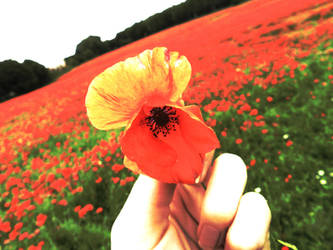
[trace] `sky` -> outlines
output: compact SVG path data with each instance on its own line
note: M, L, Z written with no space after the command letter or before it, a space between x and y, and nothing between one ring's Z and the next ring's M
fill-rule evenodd
M54 68L65 63L63 59L74 54L77 45L84 39L91 35L97 36L101 37L101 41L113 39L118 32L122 31L136 23L141 21L172 6L185 1L186 0L0 0L0 61L11 59L22 63L26 58L37 62L49 68Z

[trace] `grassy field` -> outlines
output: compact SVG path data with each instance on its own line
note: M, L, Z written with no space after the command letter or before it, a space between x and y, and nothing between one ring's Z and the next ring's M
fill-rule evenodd
M332 1L316 0L291 1L281 0L254 0L242 5L221 11L164 31L99 57L76 68L48 86L25 95L0 104L0 249L110 249L110 229L137 177L122 166L123 157L119 147L118 138L121 131L99 131L93 128L87 119L84 100L88 85L94 77L106 68L119 61L137 54L146 49L161 46L178 51L189 59L193 70L190 85L184 94L185 104L199 104L207 124L214 129L222 146L215 153L231 152L240 155L248 166L248 184L245 191L258 191L267 198L272 211L271 238L272 249L282 249L281 241L290 243L289 249L331 249L333 236L333 125L333 5Z

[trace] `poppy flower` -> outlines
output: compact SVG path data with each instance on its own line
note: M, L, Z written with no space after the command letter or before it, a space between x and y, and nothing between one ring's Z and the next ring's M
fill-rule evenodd
M127 126L120 139L121 148L124 155L124 165L135 172L145 174L158 180L170 183L197 183L202 177L205 171L203 167L207 154L219 146L219 142L213 130L206 125L203 121L199 107L195 106L185 106L181 96L188 84L191 77L191 66L185 56L180 56L178 52L170 52L165 48L158 47L151 50L145 50L137 56L129 58L110 67L93 79L88 89L86 100L87 115L94 127L104 130L114 129Z

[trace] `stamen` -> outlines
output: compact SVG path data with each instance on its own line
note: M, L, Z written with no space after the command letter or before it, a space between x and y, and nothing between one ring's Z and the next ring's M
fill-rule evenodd
M169 134L171 130L176 131L176 125L180 124L179 123L179 116L178 116L175 108L167 106L162 106L164 107L155 107L150 110L150 116L146 117L144 120L144 124L148 126L150 130L151 130L154 137L158 137L159 134L162 133L164 137L168 135Z

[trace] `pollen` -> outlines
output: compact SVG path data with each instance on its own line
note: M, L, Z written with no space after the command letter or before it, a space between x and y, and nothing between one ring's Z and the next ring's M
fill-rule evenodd
M167 106L162 106L164 107L155 107L150 110L150 115L145 118L143 123L147 126L148 126L154 137L158 137L158 136L161 132L164 137L166 137L170 132L171 131L176 131L176 125L180 124L179 123L179 116L178 116L175 108Z

